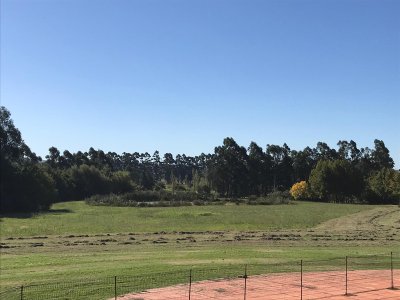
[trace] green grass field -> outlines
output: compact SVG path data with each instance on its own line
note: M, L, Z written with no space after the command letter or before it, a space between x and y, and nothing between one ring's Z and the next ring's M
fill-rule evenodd
M23 284L80 281L84 278L100 279L118 276L148 275L158 272L163 272L234 265L269 265L273 263L297 262L301 259L308 260L322 260L351 255L387 254L400 248L400 209L396 206L377 206L298 202L288 205L264 206L229 205L223 206L202 206L167 208L128 208L87 206L83 201L55 204L50 212L31 216L1 216L1 278L2 289Z
M38 214L28 218L24 217L2 217L2 237L69 234L84 234L105 233L171 231L202 231L231 230L242 231L246 230L297 229L309 228L327 220L373 208L375 206L361 205L340 205L325 203L296 202L290 205L254 206L244 205L202 206L155 208L92 206L87 205L83 202L69 202L54 204L50 213Z

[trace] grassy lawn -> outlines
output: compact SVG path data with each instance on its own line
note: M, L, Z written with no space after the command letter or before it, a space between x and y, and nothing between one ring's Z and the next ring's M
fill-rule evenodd
M105 289L93 288L93 284L83 285L79 294L66 296L61 293L59 299L100 299L112 296L114 275L121 281L135 281L122 283L120 294L137 288L138 280L133 276L150 276L155 273L183 271L170 275L165 279L143 281L144 287L185 282L189 268L204 269L203 278L218 276L211 268L235 268L234 274L241 272L244 264L249 264L249 272L296 271L301 258L306 261L325 260L311 268L343 268L343 257L376 254L387 254L400 248L399 222L400 208L392 206L347 205L301 202L288 205L266 206L252 206L240 205L163 208L128 208L87 206L83 201L55 204L50 212L31 216L1 216L1 270L0 277L2 290L23 284L56 283L55 290L62 290L58 284L71 282L75 284L94 280ZM39 289L27 288L27 298L44 298ZM373 267L387 267L387 258ZM396 267L400 268L400 253L396 253ZM275 267L271 264L287 264ZM338 257L342 259L330 260Z
M125 232L184 231L199 231L232 230L240 231L249 230L290 229L300 229L309 228L327 220L374 208L374 206L366 205L342 205L326 203L295 202L289 205L255 206L244 205L204 206L157 208L116 207L96 206L90 206L81 201L75 202L60 203L53 205L51 212L35 215L31 217L26 217L19 215L12 217L1 217L1 236L6 237L13 237L43 235L76 234L110 233Z
M75 249L72 253L66 249L55 252L41 252L33 254L28 253L15 255L6 255L2 260L2 282L8 285L18 285L25 283L64 281L83 278L107 277L167 272L177 270L188 270L193 267L204 268L219 266L252 264L256 265L292 262L298 263L301 259L306 260L322 260L343 257L347 255L368 255L372 253L389 254L388 250L378 246L361 247L351 246L346 248L333 246L329 247L296 246L292 247L280 246L273 247L260 243L256 244L236 243L228 246L224 244L218 245L201 245L181 247L174 245L141 246L133 247L108 247L104 249L91 249L87 252L83 249Z

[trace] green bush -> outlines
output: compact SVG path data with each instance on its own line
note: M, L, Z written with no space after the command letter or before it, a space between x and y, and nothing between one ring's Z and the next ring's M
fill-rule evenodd
M166 185L165 182L161 181L157 181L159 182L156 182L154 186L154 190L159 191L164 190L166 189Z
M247 201L246 203L250 205L272 205L285 204L289 204L292 199L291 194L287 191L276 191L271 193L270 193L265 196L261 197L252 196L248 197Z
M197 204L205 201L204 196L190 191L177 191L174 193L163 190L158 191L135 191L119 195L115 194L101 195L96 195L85 199L86 203L93 205L127 206L142 207L159 206L163 207L170 206L179 206Z
M228 202L238 204L263 205L288 204L291 199L289 192L274 192L262 197L251 196L247 199L241 198L221 199L217 198L213 199L204 195L188 191L177 191L174 193L168 191L162 190L160 191L136 191L119 195L115 194L101 195L97 195L90 197L85 200L87 204L94 205L127 206L136 207L171 207L193 205L207 205L211 204L218 205L223 205Z

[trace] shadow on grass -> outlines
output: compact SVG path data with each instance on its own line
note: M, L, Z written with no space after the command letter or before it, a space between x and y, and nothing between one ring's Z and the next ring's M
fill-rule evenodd
M55 215L59 215L67 213L72 213L73 211L69 209L49 209L49 210L37 212L30 212L10 213L0 213L0 218L15 218L22 219L31 218L37 216L51 214ZM0 222L2 221L1 219Z

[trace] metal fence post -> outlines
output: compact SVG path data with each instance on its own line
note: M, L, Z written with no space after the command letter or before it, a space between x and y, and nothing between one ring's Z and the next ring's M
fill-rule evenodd
M114 276L114 290L115 300L117 300L117 276Z
M393 266L393 252L391 252L391 288L394 289L394 281Z
M189 276L189 292L188 299L191 300L191 294L192 278L192 269L190 269Z
M345 260L345 289L346 287L345 294L347 297L348 293L348 258L346 255Z
M301 279L300 277L301 281L301 300L303 299L303 260L301 260L300 265L301 269L300 267L301 271L300 269L301 273Z
M247 276L248 278L247 273L247 265L245 265L244 281L244 300L246 300L247 288Z

